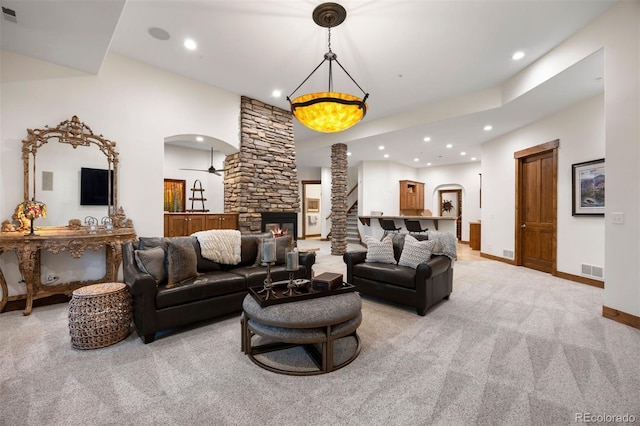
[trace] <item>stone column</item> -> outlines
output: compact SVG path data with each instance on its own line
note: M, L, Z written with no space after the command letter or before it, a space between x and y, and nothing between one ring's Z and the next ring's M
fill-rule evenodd
M331 255L343 255L347 249L347 187L348 172L347 149L347 145L343 144L334 144L331 148L331 173L332 177L331 188L331 212L332 216L331 229Z
M225 158L224 188L225 212L239 213L239 228L242 233L255 233L261 230L261 212L298 212L300 208L299 189L296 166L292 116L291 112L242 96L241 101L240 133L241 137L239 152Z

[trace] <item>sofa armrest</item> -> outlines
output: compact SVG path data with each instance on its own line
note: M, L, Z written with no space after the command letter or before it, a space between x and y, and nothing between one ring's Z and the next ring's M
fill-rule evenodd
M139 270L134 257L134 248L131 242L122 243L122 256L123 278L128 287L132 297L140 296L146 294L151 294L153 298L155 298L156 290L156 283L154 278L150 275Z
M346 264L349 265L354 265L359 263L363 263L365 260L367 252L365 251L355 251L351 252L347 252L343 255L343 259Z
M365 251L354 251L352 252L346 252L343 256L343 260L346 265L347 274L346 281L348 283L353 283L353 266L360 263L363 263L365 260L367 252Z
M451 264L451 260L446 256L437 255L432 257L427 261L422 263L417 266L415 280L416 278L416 283L423 282L430 278L441 274L445 272L450 268Z
M299 265L306 267L307 274L306 278L311 280L312 276L312 267L315 263L316 257L315 253L311 252L299 252Z

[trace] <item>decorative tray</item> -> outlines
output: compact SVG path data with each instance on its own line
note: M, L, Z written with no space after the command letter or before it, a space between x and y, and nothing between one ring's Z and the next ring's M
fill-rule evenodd
M291 302L316 298L329 296L355 291L355 286L344 282L342 286L331 290L320 290L314 289L310 280L302 279L294 280L296 292L291 295L284 294L288 289L289 280L274 282L272 287L273 293L266 297L266 292L259 293L264 289L261 286L257 287L250 287L249 292L258 303L262 307Z

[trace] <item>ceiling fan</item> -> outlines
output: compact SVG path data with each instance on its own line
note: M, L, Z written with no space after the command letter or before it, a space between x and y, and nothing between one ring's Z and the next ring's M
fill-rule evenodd
M213 157L214 149L212 146L211 151L211 166L207 169L199 169L183 168L179 170L199 171L211 173L221 176L221 171L216 169L213 165Z

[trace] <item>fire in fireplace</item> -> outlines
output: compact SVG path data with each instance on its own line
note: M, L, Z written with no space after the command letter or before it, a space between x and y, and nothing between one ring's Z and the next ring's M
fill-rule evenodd
M297 240L297 212L261 212L261 228L262 232L271 231L275 236L292 235L294 240Z

